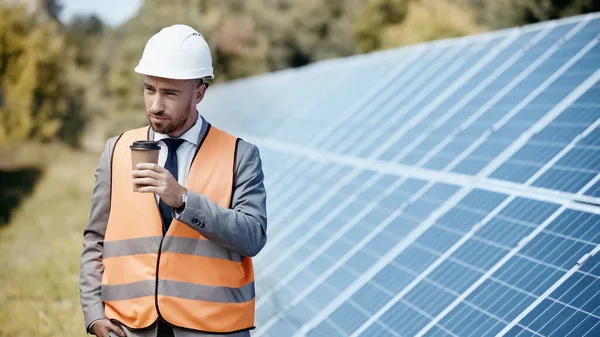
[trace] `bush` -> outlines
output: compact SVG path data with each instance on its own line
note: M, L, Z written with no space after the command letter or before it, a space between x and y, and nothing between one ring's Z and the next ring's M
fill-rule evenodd
M68 44L59 24L51 19L43 17L39 11L30 12L25 6L10 7L0 4L0 54L0 144L9 141L39 140L47 141L62 137L70 143L76 146L78 135L85 120L81 103L82 89L74 87L69 81L68 77L74 62L74 50Z

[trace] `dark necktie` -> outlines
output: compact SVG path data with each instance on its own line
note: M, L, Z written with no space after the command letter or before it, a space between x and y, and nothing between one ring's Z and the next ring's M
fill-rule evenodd
M184 139L177 139L167 138L163 140L168 148L168 155L164 167L166 169L172 174L176 181L178 180L178 169L177 150L179 146L183 143ZM169 227L172 220L172 208L163 202L162 199L159 199L159 208L164 227L165 233Z

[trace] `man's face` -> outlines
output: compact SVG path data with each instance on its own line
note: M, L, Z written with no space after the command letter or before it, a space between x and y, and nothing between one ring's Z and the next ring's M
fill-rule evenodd
M196 106L202 99L205 90L204 86L197 87L195 80L176 80L150 76L146 76L144 83L144 101L148 119L154 131L174 137L178 137L182 134L193 124L194 120L190 120L190 116L195 112Z

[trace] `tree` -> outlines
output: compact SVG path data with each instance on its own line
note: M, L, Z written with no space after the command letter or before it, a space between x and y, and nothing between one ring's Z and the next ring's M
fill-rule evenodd
M73 99L75 92L68 80L69 68L72 64L73 54L60 30L60 26L54 21L41 18L39 12L32 11L26 6L10 6L0 5L0 44L0 91L3 95L0 110L0 143L8 141L21 141L31 139L46 141L59 137L61 133L65 134L65 118L79 115L82 111L74 111Z
M353 27L357 41L357 51L362 53L440 39L456 37L478 33L484 31L485 27L478 24L475 12L467 5L450 0L368 0L359 11Z
M79 66L88 68L92 66L95 55L95 47L100 41L104 26L103 22L95 15L89 16L75 16L71 21L66 28L66 37L69 44L75 47L76 53L76 61Z
M535 23L543 21L557 19L574 15L594 12L600 10L600 2L593 0L492 0L467 0L480 14L480 20L484 23L495 29L505 28Z

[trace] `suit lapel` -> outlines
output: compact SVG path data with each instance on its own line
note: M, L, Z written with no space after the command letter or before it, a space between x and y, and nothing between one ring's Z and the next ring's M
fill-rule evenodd
M206 136L207 135L210 128L210 124L204 119L204 117L199 114L198 115L202 124L201 130L200 130L197 144L198 144L197 148L200 148L201 145Z

